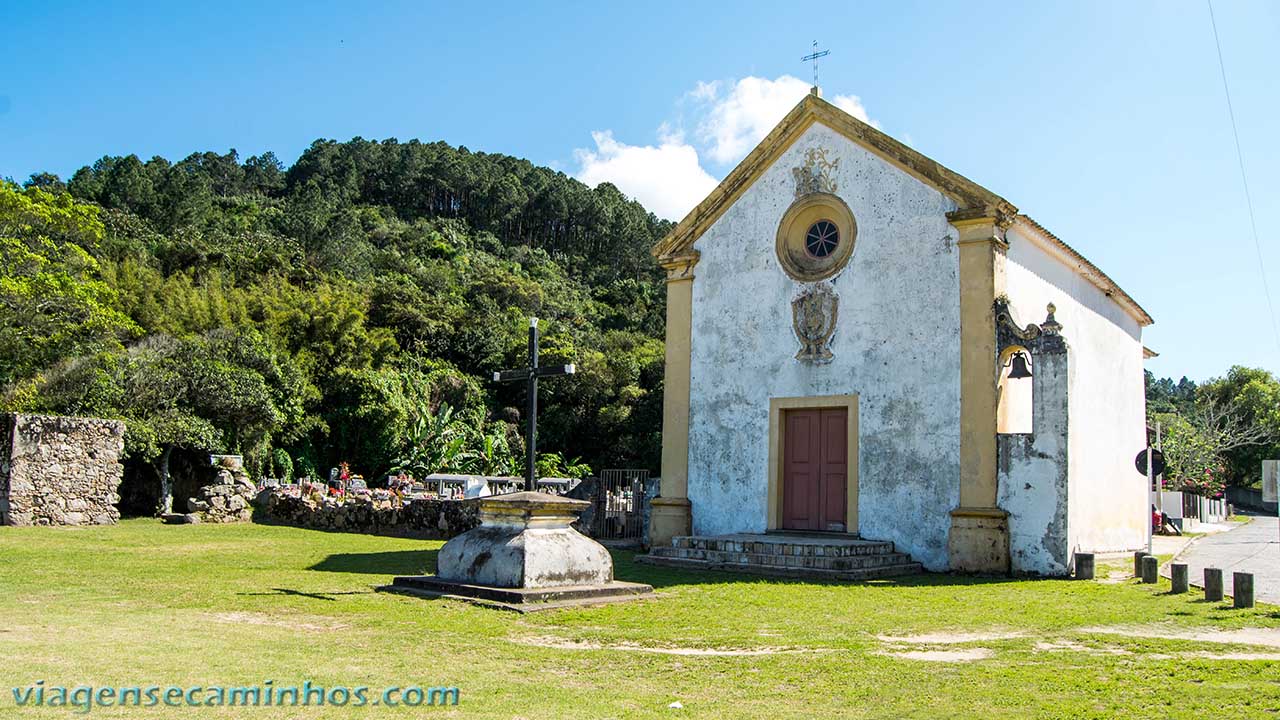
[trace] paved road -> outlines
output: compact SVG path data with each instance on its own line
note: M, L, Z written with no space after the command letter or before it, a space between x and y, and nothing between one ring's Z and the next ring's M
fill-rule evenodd
M1224 589L1228 596L1231 592L1231 572L1252 572L1255 576L1255 597L1257 601L1280 605L1280 524L1275 516L1256 516L1252 521L1232 530L1200 538L1178 557L1178 561L1187 563L1189 567L1189 579L1193 585L1202 586L1204 567L1217 567L1224 569Z

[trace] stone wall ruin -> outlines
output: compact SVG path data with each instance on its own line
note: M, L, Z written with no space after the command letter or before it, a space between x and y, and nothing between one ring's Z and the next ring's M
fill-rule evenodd
M0 415L0 525L112 525L120 518L118 490L124 472L120 460L123 452L125 425L122 421L90 418L12 414Z

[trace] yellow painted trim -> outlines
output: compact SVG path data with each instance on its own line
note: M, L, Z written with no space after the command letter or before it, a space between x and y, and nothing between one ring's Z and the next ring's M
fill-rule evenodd
M1020 215L1012 203L843 111L814 94L808 94L783 119L725 178L711 193L679 222L651 251L659 259L681 254L692 248L697 239L801 137L815 122L819 122L956 201L959 210L999 216L1007 222L1017 220L1075 263L1076 272L1114 299L1143 326L1155 322L1142 307L1102 271L1059 238L1028 216Z
M996 428L997 435L1034 435L1034 408L1027 419L1031 423L1032 431L1010 431L1005 428L1014 423L1007 416L1012 410L1005 401L1004 394L1010 382L1023 382L1018 380L1010 380L1005 371L1005 366L1010 363L1013 355L1020 352L1025 354L1030 369L1034 376L1036 369L1035 357L1026 347L1018 345L1010 345L1000 350L997 360L997 405ZM1034 393L1031 400L1034 404Z
M667 270L667 299L661 469L661 496L668 499L687 499L688 467L688 448L690 421L692 297L694 276L693 271L699 257L696 250L668 260L664 265Z
M851 534L857 534L859 526L858 505L858 471L860 458L858 440L858 394L843 395L775 398L770 398L767 512L767 527L772 530L781 528L782 501L783 453L781 417L785 410L800 409L847 408L848 457L846 531Z
M1004 292L1004 246L995 217L954 214L951 221L960 233L958 241L960 292L960 507L995 507L997 499L997 424L999 369L997 359L994 303L996 297Z
M803 282L816 282L832 276L844 269L852 256L857 242L857 223L851 211L843 200L837 196L826 193L811 193L800 198L789 207L780 222L776 236L775 253L783 270L794 279ZM827 220L835 224L840 234L839 242L834 253L825 258L816 258L808 254L805 248L805 241L809 228L818 220Z
M1011 216L1018 210L1006 200L852 116L813 94L808 94L782 120L725 178L704 200L684 217L669 234L653 247L653 254L660 259L681 254L692 248L697 239L815 123L822 124L953 199L961 209L976 208Z

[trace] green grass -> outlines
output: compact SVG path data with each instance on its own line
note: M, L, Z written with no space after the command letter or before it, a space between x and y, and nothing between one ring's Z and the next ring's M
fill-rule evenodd
M115 527L83 529L0 528L0 718L72 717L68 708L16 708L10 688L45 680L47 685L223 685L312 682L324 685L457 685L462 703L452 708L349 708L93 709L96 717L394 718L404 717L553 718L711 717L731 718L914 717L1275 717L1280 706L1280 662L1187 657L1197 651L1265 652L1266 648L1206 645L1151 636L1138 639L1083 631L1098 626L1150 626L1173 629L1280 628L1280 610L1265 605L1247 612L1167 592L1167 585L931 576L860 584L809 583L657 569L636 565L628 553L615 554L618 578L653 583L660 594L650 601L525 615L373 591L394 575L429 570L440 543L264 526L169 526L137 519ZM876 637L943 631L1024 633L1019 637L970 642L949 648L987 648L990 658L968 662L929 662L893 656L894 651L940 649L918 641L891 645ZM633 648L788 649L805 652L748 656L700 656L636 652ZM529 645L534 637L606 647L586 649ZM1068 646L1055 652L1036 648L1042 642Z

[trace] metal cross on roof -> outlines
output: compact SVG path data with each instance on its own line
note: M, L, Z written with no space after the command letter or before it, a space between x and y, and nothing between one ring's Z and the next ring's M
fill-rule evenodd
M812 61L813 67L813 87L818 88L818 59L826 56L830 54L829 50L818 51L818 43L815 39L813 43L813 53L803 57L801 62L807 62Z
M537 427L537 388L539 378L575 374L574 364L540 367L538 360L539 348L538 319L530 317L528 346L529 364L527 368L494 372L493 379L497 382L525 381L527 385L527 416L528 424L526 448L526 491L536 491L536 449Z

